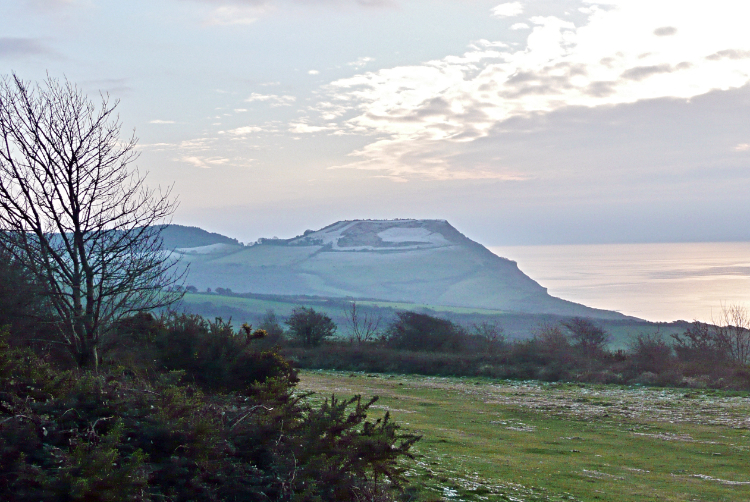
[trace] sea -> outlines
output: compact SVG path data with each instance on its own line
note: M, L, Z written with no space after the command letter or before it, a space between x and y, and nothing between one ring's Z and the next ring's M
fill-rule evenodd
M678 320L718 321L723 308L736 305L750 310L750 242L724 242L720 243L677 243L511 246L489 247L495 254L516 261L521 271L548 289L551 295L593 307L620 312L624 314L652 321L667 322Z

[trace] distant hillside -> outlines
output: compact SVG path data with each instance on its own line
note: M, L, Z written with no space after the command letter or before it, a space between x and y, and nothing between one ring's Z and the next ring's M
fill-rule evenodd
M265 239L252 246L242 246L235 240L188 227L166 228L185 240L174 239L171 249L175 248L190 265L188 284L201 289L223 287L234 291L267 294L365 298L426 304L572 316L578 315L612 319L626 318L619 313L594 309L550 296L545 289L518 269L516 262L495 255L483 246L469 239L444 220L356 220L342 221L292 239ZM189 240L186 236L195 234L195 240Z
M215 233L209 232L197 227L177 225L164 225L162 232L163 244L165 249L186 248L191 248L207 246L217 244L241 245L237 240Z

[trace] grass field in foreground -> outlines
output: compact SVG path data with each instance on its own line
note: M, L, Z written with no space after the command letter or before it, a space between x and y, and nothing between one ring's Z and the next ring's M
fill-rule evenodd
M371 375L324 371L302 371L299 390L317 392L313 399L321 400L333 394L342 398L358 394L381 397L371 411L372 419L387 409L404 430L425 436L415 447L417 457L408 474L420 488L420 500L511 501L749 501L750 493L750 394L706 390L676 389L482 380L475 378L442 378L396 375Z

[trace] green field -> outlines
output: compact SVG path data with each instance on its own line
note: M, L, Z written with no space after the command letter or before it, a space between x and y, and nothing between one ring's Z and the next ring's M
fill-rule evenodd
M750 501L750 394L719 391L482 380L475 378L437 378L397 375L372 375L319 371L302 371L299 389L316 391L315 400L330 396L380 396L371 415L375 416L387 410L404 429L425 436L415 447L417 456L408 473L419 491L419 500L472 501L564 501Z

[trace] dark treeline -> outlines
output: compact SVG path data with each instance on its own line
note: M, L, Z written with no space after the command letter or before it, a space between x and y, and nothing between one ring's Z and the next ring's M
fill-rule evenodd
M501 324L505 337L509 340L528 339L539 326L570 320L570 316L551 314L534 314L522 312L486 312L455 308L432 308L422 305L403 303L398 306L372 299L299 295L282 295L247 293L237 293L220 287L212 288L210 293L205 291L198 292L197 288L188 285L186 291L193 294L176 308L193 313L198 313L208 318L219 317L241 323L245 322L256 325L262 322L267 308L274 308L279 315L286 315L295 306L306 305L326 314L340 327L338 336L348 336L348 311L353 302L362 313L382 320L381 329L393 321L401 309L450 320L459 325L468 326L490 322ZM689 322L656 323L632 318L596 320L599 324L613 334L612 344L624 349L621 341L641 332L652 332L658 329L665 333L682 332L689 326ZM267 307L257 307L230 301L222 301L222 297L251 299L269 302Z
M671 386L750 389L750 332L742 323L741 314L734 324L713 325L696 322L688 325L684 333L665 336L658 333L643 333L633 338L627 350L608 349L609 333L593 320L576 318L540 325L529 339L508 341L500 324L488 322L463 326L449 320L414 312L400 312L394 320L382 326L376 326L372 318L349 315L348 337L326 338L312 344L303 342L291 329L285 334L273 316L263 325L276 333L276 342L283 345L283 354L301 368L453 376L478 376L496 378ZM365 337L361 335L369 322L371 328Z

